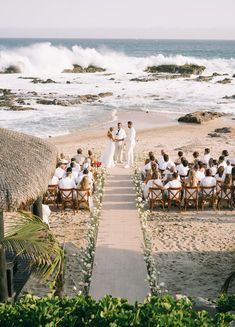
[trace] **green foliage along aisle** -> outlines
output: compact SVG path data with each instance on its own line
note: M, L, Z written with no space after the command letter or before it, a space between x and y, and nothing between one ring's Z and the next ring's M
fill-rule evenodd
M101 301L96 301L89 297L78 296L73 298L60 298L56 297L40 298L36 298L28 295L15 304L0 304L0 327L36 327L40 326L47 327L52 327L56 326L63 327L77 326L81 327L85 326L94 327L127 327L131 326L152 327L161 326L182 327L192 327L201 326L210 327L214 326L225 327L230 326L231 321L235 318L235 315L221 313L212 318L206 311L197 312L192 309L192 303L186 299L176 300L169 295L160 297L148 297L143 304L139 303L132 305L123 299L106 296Z

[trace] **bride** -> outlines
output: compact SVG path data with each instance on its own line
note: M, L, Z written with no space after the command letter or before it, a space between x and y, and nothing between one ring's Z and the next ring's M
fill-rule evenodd
M114 161L115 145L114 132L113 134L114 128L112 127L110 127L107 133L108 140L109 138L108 144L101 158L102 165L107 168L111 168L115 166Z

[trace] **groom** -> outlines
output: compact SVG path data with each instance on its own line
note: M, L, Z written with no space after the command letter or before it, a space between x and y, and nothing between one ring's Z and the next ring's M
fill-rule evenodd
M115 145L114 162L117 163L123 163L123 155L124 141L126 137L126 133L124 129L122 128L122 124L119 122L117 125L117 129L115 133Z
M127 163L125 166L125 168L128 168L134 164L134 150L136 142L136 132L134 126L133 128L133 123L132 121L128 121L127 126L128 124L128 132L126 140L127 150Z

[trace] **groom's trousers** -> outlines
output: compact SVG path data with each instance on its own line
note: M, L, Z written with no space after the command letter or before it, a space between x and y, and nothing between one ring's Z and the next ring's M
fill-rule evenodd
M132 165L134 164L134 150L135 144L131 143L129 144L127 144L127 165L131 166Z
M124 142L116 142L115 144L115 148L114 161L117 162L122 162L123 160L123 154Z

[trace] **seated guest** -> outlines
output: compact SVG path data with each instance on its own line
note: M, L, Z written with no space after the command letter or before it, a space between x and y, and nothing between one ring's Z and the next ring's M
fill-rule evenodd
M199 181L196 176L196 171L194 169L190 169L188 175L188 177L189 178L185 179L184 185L188 187L197 187L199 183Z
M88 155L86 159L88 163L89 161L89 165L92 167L95 166L95 165L97 161L95 157L95 156L91 150L88 150Z
M220 156L218 162L218 169L221 165L222 166L225 168L227 166L226 162L224 158L224 156Z
M231 165L231 161L230 160L226 160L226 162L227 166L225 167L224 174L231 174L233 166Z
M166 190L170 188L178 188L182 186L181 182L179 180L179 176L177 172L174 172L172 175L172 180L167 183L164 187L165 190L166 188Z
M54 176L58 178L59 179L63 178L66 174L66 166L68 165L62 162L61 162L59 163L58 164L58 165L55 171Z
M209 161L209 160L211 157L210 153L210 149L208 148L207 147L204 151L204 155L202 159L202 162L207 165L208 165Z
M75 170L79 173L81 170L81 166L76 162L75 158L71 158L70 162L75 164L74 168L73 166L74 170ZM71 167L71 164L70 165Z
M78 195L78 201L81 200L86 193L85 192L81 192L84 190L85 191L89 190L88 195L87 193L88 199L85 196L85 200L89 201L88 202L89 208L91 208L93 207L93 203L92 194L90 187L90 183L89 178L87 174L85 174L78 188L80 190L82 190L76 194Z
M57 158L57 163L62 162L60 161L66 160L67 162L66 157L64 153L60 153L60 154Z
M224 173L225 169L224 166L219 166L217 172L215 176L216 181L221 182L224 180Z
M205 176L205 174L202 170L201 172L199 165L195 165L194 168L196 176L196 178L197 178L200 183L201 181Z
M71 168L67 168L66 175L66 177L62 178L59 182L59 188L62 189L72 189L76 188L76 185L74 179L72 175L72 170Z
M220 190L221 188L222 192L218 192L219 197L226 198L228 198L228 194L229 195L229 199L232 199L230 198L234 196L233 195L231 191L230 190L233 185L232 175L230 174L226 174L225 177L224 182L222 184Z
M78 187L79 188L82 181L85 175L86 176L87 176L89 181L90 189L93 190L93 183L94 185L93 175L89 171L88 169L84 169L83 172L80 173L76 180L76 183Z
M206 168L211 169L212 174L213 178L217 172L217 165L213 164L215 163L215 160L212 158L210 158L208 165L208 167Z
M205 176L201 181L200 184L202 187L215 187L216 185L216 181L215 177L212 177L212 173L210 169L206 169ZM206 193L209 193L210 191L211 190L206 190Z
M158 171L154 171L151 176L150 180L144 185L144 197L146 200L149 194L149 189L152 188L163 188L163 184L160 178L160 173Z
M163 176L163 181L166 185L167 182L172 180L172 177L173 173L177 172L176 168L177 167L173 166L169 169L168 168L164 171ZM179 182L180 180L180 176L178 176Z
M183 156L183 152L181 151L178 152L178 157L175 161L175 165L177 165L181 164Z
M185 158L184 160L183 158L182 163L177 166L177 170L179 175L184 177L188 175L189 168L188 166L188 162Z
M175 167L175 165L171 159L170 160L169 155L165 154L164 153L163 158L164 160L161 165L161 167L159 163L159 168L160 170L164 170L164 172L167 168L169 170L173 167Z
M84 161L85 161L85 157L82 153L82 149L80 147L77 151L77 155L75 156L74 157L76 161L80 166L83 165Z
M196 165L197 165L200 160L199 159L199 155L200 157L199 152L195 151L194 153L193 151L193 164Z
M78 176L80 172L79 170L78 172L77 165L75 162L71 162L70 167L72 170L72 175L75 181Z
M222 152L222 156L223 156L225 161L229 160L229 154L227 150L223 150Z
M59 179L57 176L53 176L49 182L48 185L58 185Z
M146 180L145 179L147 175L151 170L151 163L150 159L146 159L145 162L145 164L142 170L141 171L142 180Z
M164 169L161 169L161 167L164 163L164 159L165 151L163 150L161 150L161 154L160 158L156 161L158 161L159 169L162 170Z

